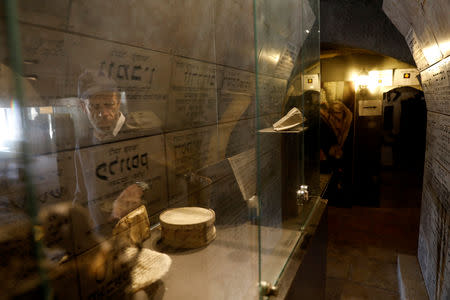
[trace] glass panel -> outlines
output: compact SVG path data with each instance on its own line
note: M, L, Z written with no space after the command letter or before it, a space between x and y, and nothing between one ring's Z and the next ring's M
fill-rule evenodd
M303 231L320 197L319 178L319 135L320 73L319 12L319 0L300 0L278 1L255 0L256 69L257 79L257 130L258 192L260 215L260 280L276 286L277 282L297 243L304 235Z
M238 2L213 0L164 1L48 0L39 1L18 0L17 36L23 56L17 59L24 71L9 71L12 67L2 65L2 72L10 72L9 78L2 75L2 93L6 91L0 110L2 129L2 174L9 176L2 184L9 186L3 202L14 217L21 214L34 222L29 227L37 232L36 238L42 245L43 277L29 284L17 274L11 276L21 284L5 283L5 290L12 295L34 295L33 299L45 298L38 287L47 281L47 296L58 299L104 299L130 297L140 290L152 299L257 299L258 265L256 178L256 136L253 11L253 1ZM214 223L204 220L204 227L197 225L194 217L183 215L182 223L191 219L191 225L171 223L164 227L159 218L163 211L180 207L202 207L214 211ZM17 72L22 77L25 102L17 111L10 104L15 87L6 87ZM22 141L27 141L29 163L21 163L10 150ZM18 181L25 175L31 178L34 194ZM2 59L9 58L16 48L6 49L7 41L2 41ZM21 111L25 117L26 133L20 133ZM25 199L36 207L27 217ZM38 260L31 256L29 266L35 267ZM0 16L8 16L12 13L5 7ZM9 216L2 216L2 224L10 223ZM11 23L1 28L10 30ZM199 211L190 209L189 215ZM18 266L6 265L13 270Z
M42 299L100 299L140 297L167 299L258 299L257 281L265 280L275 284L310 215L318 195L319 38L318 1L232 1L206 0L129 2L100 0L67 0L19 1L7 0L0 9L2 19L0 45L0 167L0 242L2 279L0 286L7 297ZM296 106L307 120L289 133L272 132L272 124ZM296 193L302 183L309 186L309 200L297 207Z
M14 1L4 1L1 8L0 43L0 154L0 270L1 277L0 286L3 297L9 299L20 295L29 298L48 298L50 294L48 275L45 271L46 262L41 241L41 228L38 221L38 200L35 196L36 182L46 184L35 168L43 162L32 157L32 147L29 142L34 130L30 121L39 114L29 106L35 99L36 94L30 82L34 80L34 75L27 75L22 67L22 61L20 32L17 20L17 12Z

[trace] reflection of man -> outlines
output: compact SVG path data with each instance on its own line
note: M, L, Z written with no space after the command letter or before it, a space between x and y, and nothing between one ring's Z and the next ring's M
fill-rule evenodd
M334 134L336 139L336 143L334 143L329 147L327 155L329 155L337 159L341 158L343 154L343 147L348 135L350 129L353 116L351 111L341 102L337 101L329 103L326 99L326 93L324 89L321 89L321 105L320 112L322 121L332 130ZM324 153L321 153L322 156Z
M93 134L96 141L104 142L112 139L118 136L119 132L126 132L131 129L135 131L140 127L127 124L126 119L120 110L121 101L125 94L119 91L114 80L104 76L100 76L95 72L91 71L87 71L80 76L78 84L78 92L82 109L86 114L90 123L93 128ZM98 163L94 152L82 156L78 149L75 155L76 164L77 184L75 195L74 203L82 203L87 201L90 215L96 227L106 224L121 218L142 204L141 198L143 194L143 189L135 184L130 185L111 203L105 203L104 199L93 199L93 194L97 194L96 189L95 182L88 182L85 172L91 168L93 164ZM108 191L101 192L108 195Z
M161 132L161 120L150 110L143 110L128 113L126 117L120 110L121 104L126 101L125 92L119 90L116 83L113 79L100 75L94 71L86 71L79 77L78 88L78 93L82 109L86 114L90 123L93 128L94 142L101 142L114 140L118 140L118 135L127 135L128 138L146 135L150 135Z
M101 141L117 135L122 128L125 122L125 117L120 111L121 94L118 90L114 81L111 79L104 76L99 76L92 72L88 71L81 75L79 79L78 93L81 100L81 105L89 120L94 129L94 134L95 138Z

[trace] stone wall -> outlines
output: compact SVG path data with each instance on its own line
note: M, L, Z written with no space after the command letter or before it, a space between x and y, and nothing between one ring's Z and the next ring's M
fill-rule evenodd
M450 10L450 2L443 0L413 1L403 1L385 0L383 4L383 10L406 39L420 73L427 106L427 135L420 228L418 250L418 257L422 272L430 299L450 299L450 247L449 243L450 235L450 166L449 161L450 151L450 20L447 15Z

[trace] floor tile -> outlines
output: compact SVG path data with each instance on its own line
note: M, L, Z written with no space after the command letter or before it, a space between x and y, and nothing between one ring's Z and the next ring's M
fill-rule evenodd
M397 293L384 290L354 283L349 282L344 286L340 299L341 300L398 300L399 298Z
M327 254L327 277L330 277L344 279L348 279L349 274L350 264L351 258L347 256L343 256L331 254Z
M367 257L384 262L394 264L396 264L398 254L396 250L391 248L384 248L371 246L367 246Z
M328 277L326 283L326 300L339 300L341 296L343 289L345 285L348 281L340 279L332 278Z
M361 283L370 286L380 288L392 291L398 291L398 283L396 271L396 264L386 263L381 262L377 260L366 258L368 257L360 257L355 259L352 263L350 273L350 279L355 282Z

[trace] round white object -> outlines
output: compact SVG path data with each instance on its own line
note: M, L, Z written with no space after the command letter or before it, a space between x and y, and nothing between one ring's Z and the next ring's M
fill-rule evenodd
M174 248L189 248L187 249L197 248L205 246L215 239L216 235L216 231L214 226L215 218L215 214L213 210L199 207L183 207L179 208L168 209L159 216L161 227L161 236L163 243Z
M176 226L197 225L205 223L210 223L215 221L215 214L213 210L199 207L183 207L177 208L169 209L163 212L160 216L160 222L170 226L171 225Z

